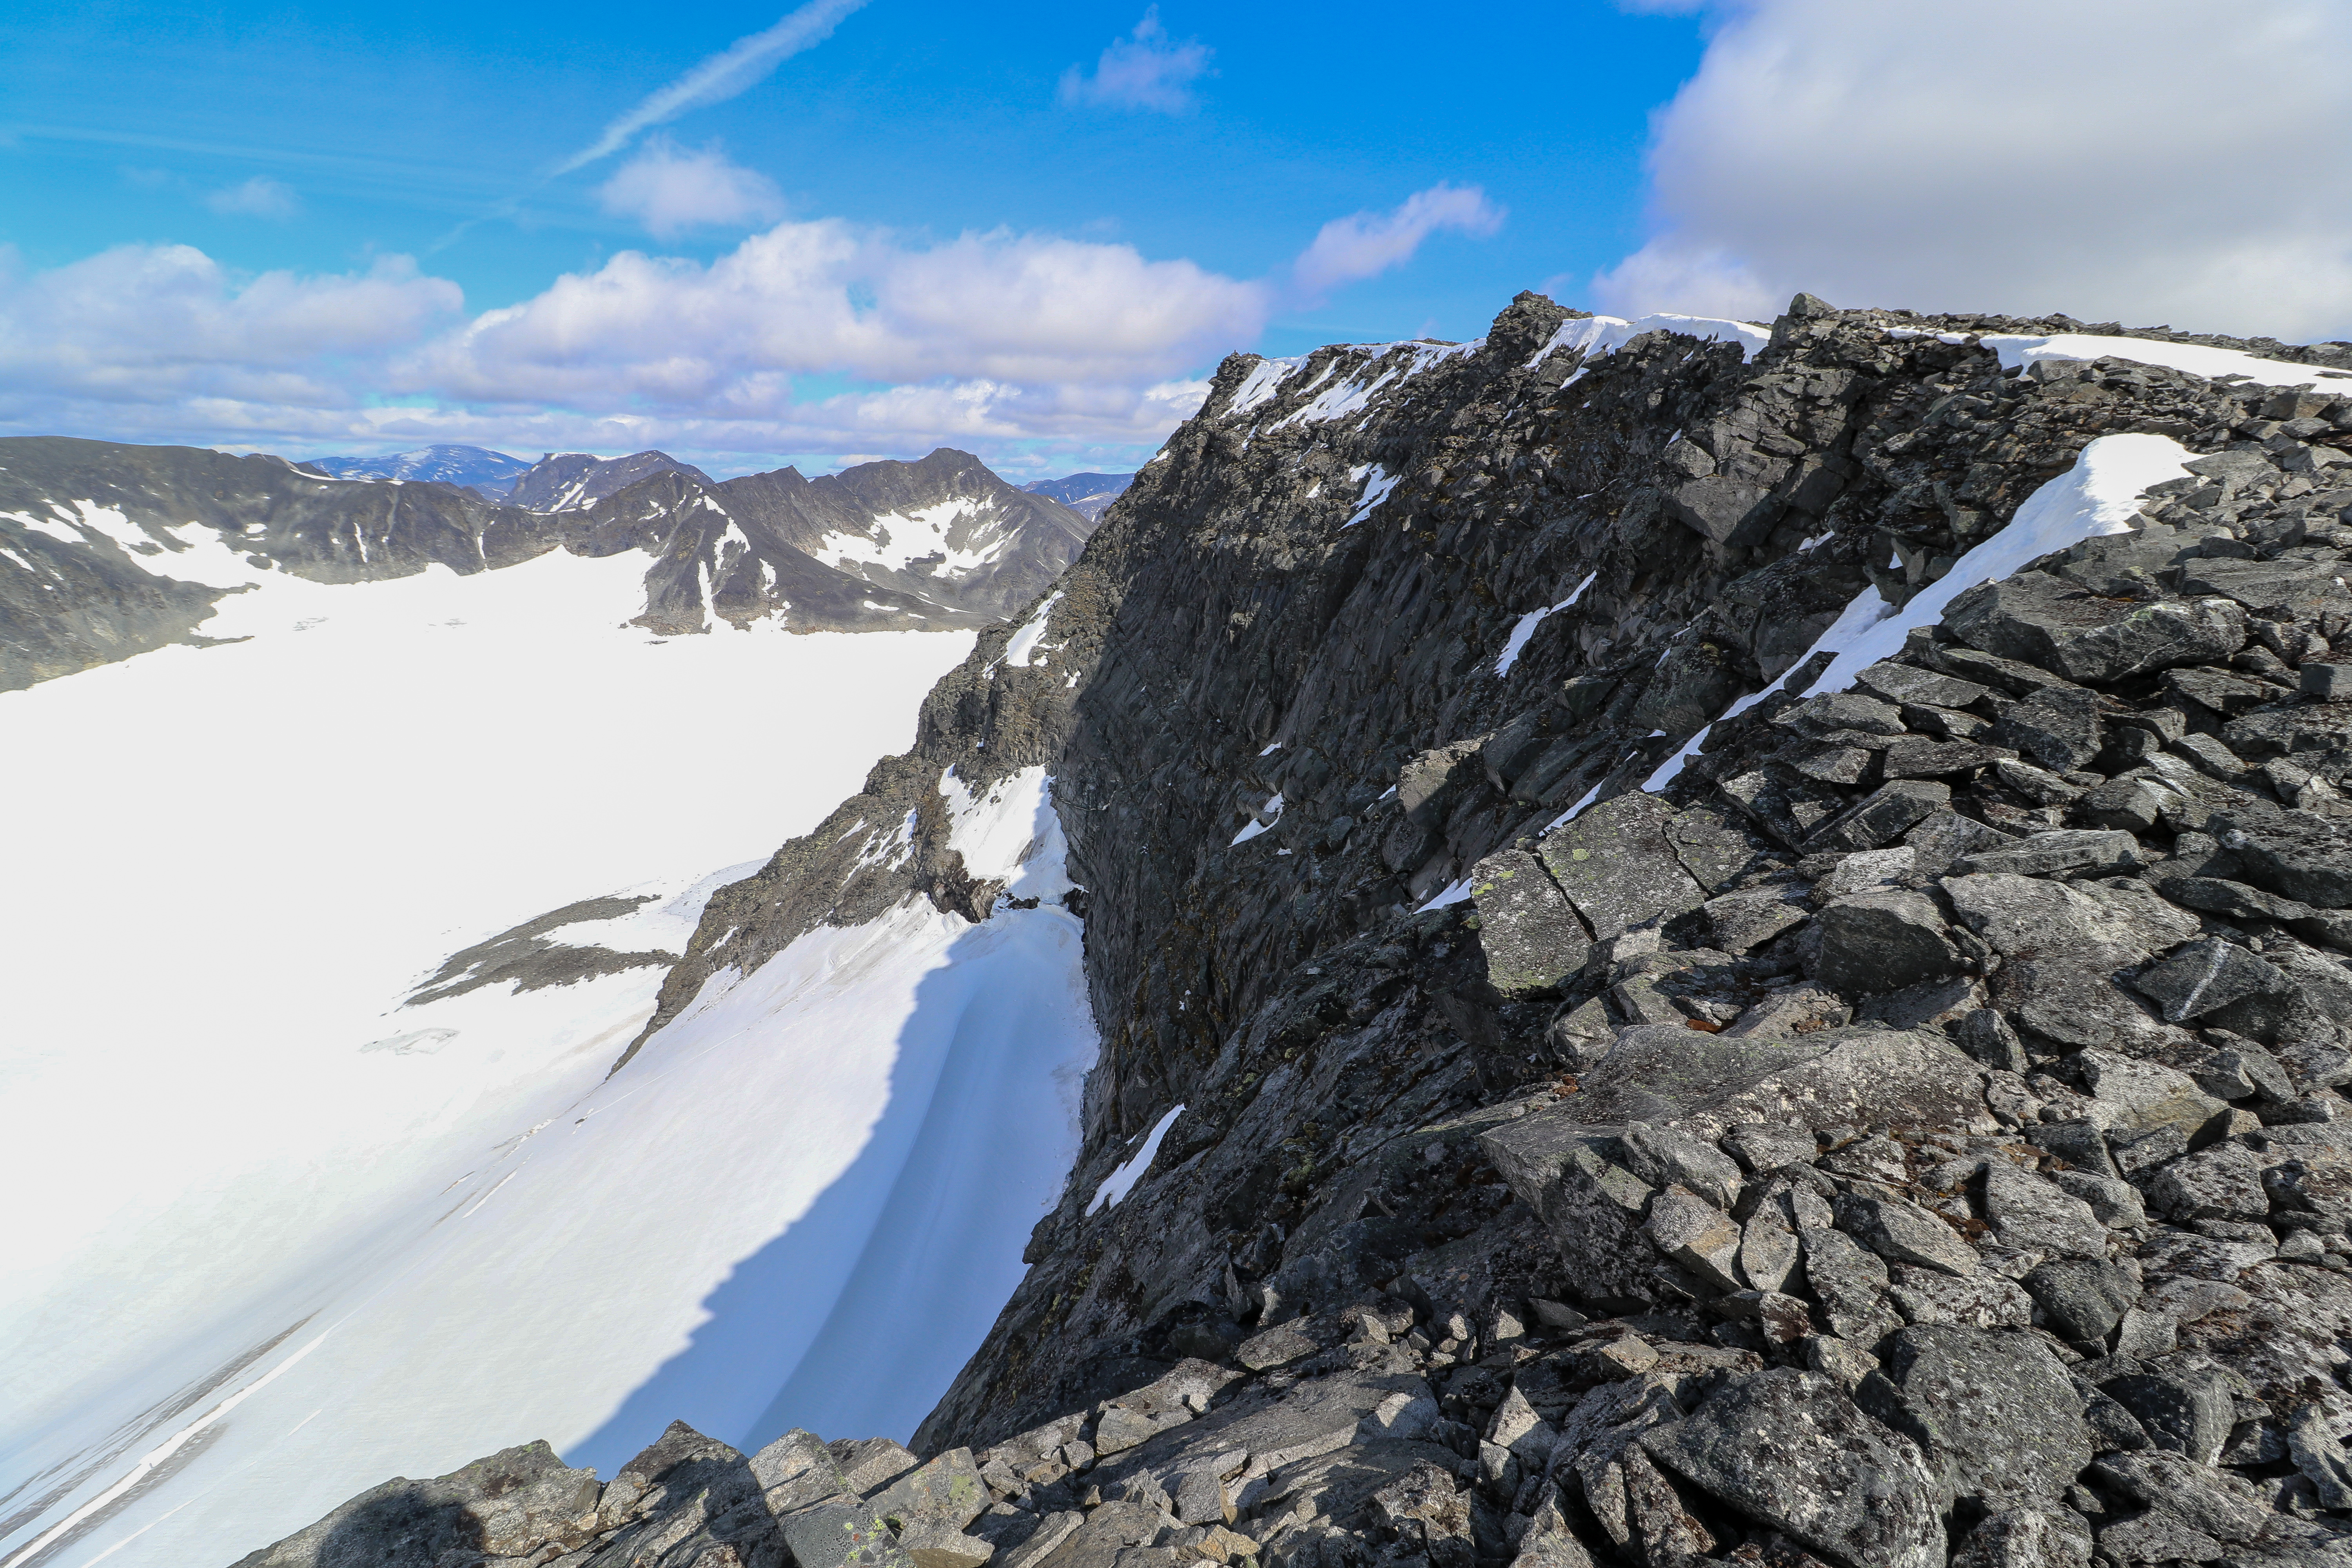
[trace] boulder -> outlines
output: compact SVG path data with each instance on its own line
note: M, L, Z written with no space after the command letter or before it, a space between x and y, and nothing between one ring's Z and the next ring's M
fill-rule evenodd
M1778 1367L1742 1379L1707 1400L1685 1420L1649 1430L1641 1441L1650 1457L1728 1508L1852 1568L1943 1568L1944 1531L1929 1474L1914 1449L1864 1414L1834 1381L1819 1373Z
M2022 1283L2054 1331L2069 1342L2102 1343L2141 1294L2139 1286L2122 1267L2103 1259L2066 1258L2042 1263L2025 1274Z
M1829 1331L1840 1339L1864 1345L1873 1343L1897 1325L1899 1319L1886 1299L1891 1278L1885 1262L1840 1230L1814 1226L1798 1232L1804 1258L1805 1282Z
M1509 1001L1551 995L1583 966L1591 948L1590 934L1562 892L1536 857L1519 849L1503 849L1477 863L1471 876L1471 897L1478 918L1477 941L1486 957L1488 981Z
M2000 746L2025 755L2053 772L2062 773L2085 769L2105 747L2099 700L2090 690L2076 687L2061 687L2040 691L2011 706L1995 723L1991 737ZM1987 763L1998 759L1987 756Z
M2107 1227L2096 1218L2086 1203L2000 1159L1988 1162L1984 1177L1985 1220L2004 1246L2020 1250L2040 1248L2063 1256L2095 1258L2105 1256L2108 1239Z
M2032 1336L1952 1325L1915 1325L1902 1330L1883 1354L1882 1371L1864 1380L1856 1396L1864 1408L1919 1444L1947 1500L1958 1500L1989 1510L2057 1499L2092 1458L2091 1441L2065 1370L2043 1342Z
M1710 925L1712 945L1721 952L1741 954L1810 919L1804 884L1782 883L1728 894L1708 900L1704 907Z
M1963 962L1933 900L1916 891L1891 890L1856 895L1832 903L1820 913L1821 947L1815 977L1844 993L1888 992L1957 973Z
M2066 1058L2066 1067L2093 1099L2098 1119L2112 1138L2130 1143L2162 1127L2177 1128L2186 1146L2217 1124L2226 1124L2229 1106L2202 1090L2189 1075L2158 1062L2138 1059L2103 1050L2086 1049Z
M1937 781L1906 779L1892 781L1816 831L1807 841L1808 851L1874 849L1894 842L1932 813L1949 808L1950 787Z
M2294 991L2294 984L2277 968L2237 944L2216 937L2188 943L2140 973L2132 983L2137 989L2158 1004L2167 1021L2176 1023L2213 1014L2251 1000L2286 996Z
M1914 1204L1890 1196L1873 1196L1857 1193L1841 1194L1835 1205L1838 1226L1881 1257L1895 1262L1921 1265L1959 1277L1973 1275L1979 1264L1975 1250L1942 1219Z
M1541 860L1596 939L1602 942L1662 915L1678 914L1698 908L1708 896L1677 856L1666 831L1675 809L1654 795L1636 791L1600 804L1542 837L1537 847Z
M2259 1532L2270 1512L2263 1501L2209 1468L2166 1450L2151 1448L2103 1456L2092 1468L2091 1476L2105 1487L2145 1507L2163 1508L2200 1531L2225 1542L2245 1542Z
M2319 909L2352 908L2352 824L2294 810L2260 816L2229 816L2216 817L2212 830L2236 853L2242 880Z
M1627 1125L1620 1140L1623 1163L1636 1176L1651 1186L1663 1187L1678 1184L1696 1194L1717 1210L1729 1211L1737 1202L1745 1182L1738 1163L1717 1148L1676 1130L1636 1122Z
M1951 602L1942 625L1973 648L2038 667L2073 682L2100 684L2178 665L2219 662L2245 645L2247 616L2236 603L2216 598L2127 604L2095 596L2072 584L2035 570L1965 591Z
M2099 1386L2137 1418L2158 1447L2183 1455L2200 1465L2215 1463L2235 1424L2236 1407L2226 1377L2216 1369L2158 1365L2141 1372L2119 1373L2103 1380Z
M2147 1184L2147 1195L2159 1210L2177 1221L2216 1220L2261 1223L2268 1219L2269 1205L2261 1161L2240 1142L2226 1142L2166 1163Z
M1736 1266L1742 1231L1720 1210L1681 1187L1671 1187L1653 1199L1643 1231L1660 1254L1709 1288L1725 1293L1742 1288Z
M2104 875L2128 870L2142 865L2142 853L2137 839L2128 832L2112 829L2052 830L1988 850L1974 852L1956 861L1954 869L1960 873L2003 873L2025 877L2048 877L2066 872Z
M872 1508L903 1533L911 1525L940 1526L960 1532L989 1506L992 1500L969 1447L960 1447L945 1452L902 1477L867 1500Z
M1404 1474L1373 1492L1371 1501L1375 1516L1408 1551L1425 1556L1437 1568L1470 1568L1476 1557L1469 1497L1458 1490L1453 1474L1429 1460L1419 1460Z

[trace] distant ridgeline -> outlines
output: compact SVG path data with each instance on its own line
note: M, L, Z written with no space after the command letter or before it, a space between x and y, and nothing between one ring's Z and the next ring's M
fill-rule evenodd
M634 550L647 556L640 624L672 636L774 621L795 632L982 626L1026 604L1076 556L1094 521L1048 497L1018 490L970 455L943 448L917 462L877 461L811 481L792 468L718 482L656 452L612 460L555 455L532 468L478 448L432 448L375 462L333 460L348 478L270 457L230 457L212 450L40 437L0 440L0 689L15 689L176 642L197 642L216 602L263 570L333 583L404 577L436 564L463 574L503 568L558 549L597 558ZM508 502L489 500L474 487L510 483Z
M1102 1052L1083 1092L1083 1151L994 1330L910 1444L792 1434L750 1456L679 1426L604 1484L534 1445L433 1481L391 1481L245 1568L336 1563L1169 1568L1194 1561L1306 1567L2122 1568L2184 1563L2314 1568L2352 1563L2352 352L2038 320L1838 310L1803 295L1774 323L1588 317L1526 294L1477 342L1339 346L1286 362L1236 355L1078 555L934 690L915 743L816 831L711 900L646 1034L684 1015L714 975L751 976L801 936L924 898L971 922L1004 918L1007 882L967 861L943 795L1050 775ZM625 531L635 489L589 510Z

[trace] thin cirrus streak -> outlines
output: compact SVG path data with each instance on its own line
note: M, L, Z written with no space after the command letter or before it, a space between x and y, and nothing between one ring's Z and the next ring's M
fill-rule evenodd
M669 121L690 110L726 100L751 88L784 60L825 40L843 19L863 6L867 0L810 0L769 28L746 37L705 60L610 122L596 142L561 165L554 173L569 173L620 150L643 130Z

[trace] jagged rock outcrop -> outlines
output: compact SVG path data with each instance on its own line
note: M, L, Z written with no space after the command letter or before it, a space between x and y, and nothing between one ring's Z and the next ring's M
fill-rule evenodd
M1802 295L1766 336L1674 320L1623 331L1522 295L1479 344L1327 349L1295 363L1237 357L1052 591L932 694L913 753L884 763L837 817L713 902L654 1026L715 973L920 893L984 917L994 895L962 879L936 804L945 769L975 791L1021 767L1048 767L1088 926L1087 969L1105 1051L1086 1091L1084 1153L993 1332L914 1440L938 1477L977 1475L969 1517L888 1518L889 1467L821 1496L704 1489L691 1522L545 1543L535 1563L894 1562L1054 1568L1223 1563L1921 1568L2207 1563L2315 1568L2352 1559L2352 806L2351 397L2195 377L2114 353L2006 371L1985 337L2082 331L2081 323L1836 310ZM1834 683L1824 633L1913 605L2106 434L2178 440L2192 459L2118 525L1968 589ZM1178 1106L1140 1179L1112 1203L1101 1184ZM2352 349L2266 346L2273 359L2336 367Z
M332 478L274 458L45 437L0 439L0 690L13 689L173 643L205 643L201 626L241 575L277 571L331 584L403 578L438 565L462 575L511 566L557 550L598 558L635 551L648 557L640 624L668 637L775 621L794 631L900 629L982 626L1034 597L1079 552L1093 525L1056 501L1018 491L969 455L943 449L917 463L877 462L811 482L791 468L720 482L654 453L603 463L571 476L533 469L505 504L453 483Z

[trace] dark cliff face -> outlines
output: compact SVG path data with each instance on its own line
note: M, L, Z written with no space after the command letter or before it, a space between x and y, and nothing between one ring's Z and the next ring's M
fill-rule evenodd
M2352 807L2351 399L2210 381L2118 358L2004 372L1981 334L2083 331L2080 322L1834 310L1803 296L1763 334L1619 333L1523 294L1479 344L1322 350L1294 367L1238 355L1057 583L932 692L912 752L883 763L831 821L715 899L648 1031L729 964L748 972L811 927L867 920L909 895L984 919L997 896L949 850L937 784L1048 767L1087 927L1086 969L1104 1051L1085 1094L1085 1149L993 1332L915 1438L940 1486L974 1466L973 1509L874 1525L873 1560L1090 1568L1123 1555L1276 1563L1941 1565L2334 1562L2352 1549ZM2161 436L2200 456L2117 525L1960 594L1859 671L1807 654L1841 616L1908 606L2105 435ZM796 1523L873 1489L832 1478L820 1505L780 1484L719 1534L743 1561L781 1561ZM632 1491L582 1560L603 1568L669 1527L629 1522ZM2352 347L2254 345L2273 357L2352 371ZM1097 1194L1128 1161L1142 1170L1117 1203Z

